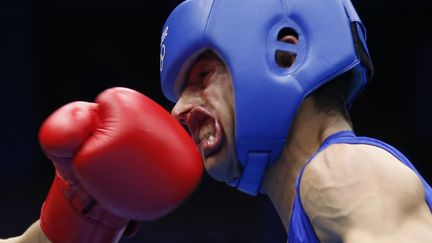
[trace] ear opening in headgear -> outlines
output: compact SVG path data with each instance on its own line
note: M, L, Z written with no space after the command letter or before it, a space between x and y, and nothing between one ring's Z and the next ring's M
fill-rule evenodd
M288 27L286 27L282 28L278 33L278 37L276 38L280 41L282 41L282 39L286 36L294 36L297 40L299 37L299 36L297 32L292 28Z
M275 55L275 60L278 66L284 68L288 68L292 66L294 64L297 54L289 51L283 50L276 50ZM295 45L299 42L298 41L299 35L298 34L293 28L287 27L283 27L278 33L277 39L278 41Z

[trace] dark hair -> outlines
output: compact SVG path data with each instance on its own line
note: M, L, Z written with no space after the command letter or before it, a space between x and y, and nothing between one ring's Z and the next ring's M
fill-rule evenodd
M320 87L311 94L311 96L317 109L327 115L333 116L337 115L341 115L352 127L351 121L346 104L346 102L353 74L352 72L347 72L343 74L338 76L329 82L324 85Z

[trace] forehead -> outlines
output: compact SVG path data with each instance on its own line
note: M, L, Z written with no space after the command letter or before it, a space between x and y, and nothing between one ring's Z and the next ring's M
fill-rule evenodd
M191 68L192 68L197 65L206 63L211 61L215 61L220 63L224 63L223 62L215 52L211 50L206 50L198 56L191 66Z
M202 60L209 60L216 59L220 60L216 53L214 51L210 50L207 50L205 51L198 56L197 61Z

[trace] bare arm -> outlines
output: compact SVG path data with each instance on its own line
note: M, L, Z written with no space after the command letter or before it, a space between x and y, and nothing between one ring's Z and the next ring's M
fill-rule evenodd
M417 175L411 170L386 151L372 146L364 145L351 145L343 144L331 146L315 158L306 169L301 182L301 197L306 211L321 242L331 242L335 241L352 243L363 242L432 242L432 214L426 203L424 195L424 189Z
M39 220L34 223L20 236L11 238L4 240L0 240L0 243L52 243L47 238L43 232L40 226Z

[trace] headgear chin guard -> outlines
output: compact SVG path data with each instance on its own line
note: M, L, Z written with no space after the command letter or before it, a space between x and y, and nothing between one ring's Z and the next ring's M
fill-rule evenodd
M349 106L362 89L371 75L372 67L366 45L366 35L365 30L350 0L187 0L181 4L171 13L164 26L161 41L160 67L161 75L161 84L164 95L173 102L177 101L185 84L184 75L196 56L206 50L210 49L217 53L226 64L232 74L236 116L235 132L237 157L243 168L242 176L233 184L241 191L254 195L258 194L266 170L280 155L286 142L291 124L298 108L306 96L316 89L344 72L353 71L354 77L346 104ZM295 62L289 67L281 67L276 60L277 51L293 53L296 57ZM279 37L280 33L287 30L293 31L298 37L298 43L294 44L282 42Z

